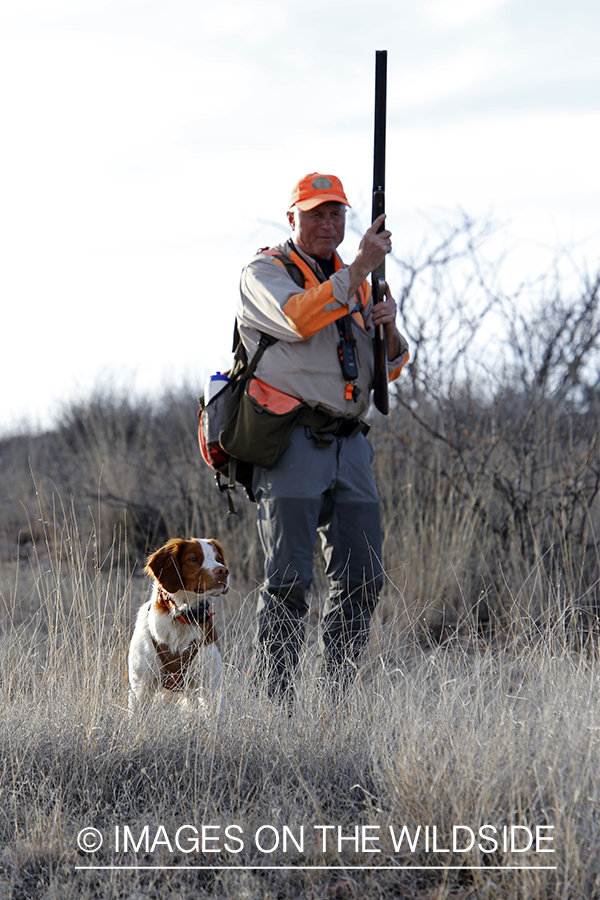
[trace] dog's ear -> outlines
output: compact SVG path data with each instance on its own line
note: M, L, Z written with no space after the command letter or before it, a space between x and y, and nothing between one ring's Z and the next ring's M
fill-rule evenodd
M168 593L175 593L184 588L178 561L178 556L181 548L185 541L180 538L173 538L148 558L146 566L143 570L145 574L155 578Z

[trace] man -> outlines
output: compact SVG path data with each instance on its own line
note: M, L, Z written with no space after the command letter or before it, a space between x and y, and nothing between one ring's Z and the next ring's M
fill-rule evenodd
M312 580L315 538L319 535L329 584L322 619L322 638L328 672L338 685L350 682L369 633L370 621L383 582L379 499L371 468L372 449L363 432L368 430L361 418L368 410L374 370L373 337L375 326L383 325L387 336L389 380L396 378L407 356L407 344L395 326L396 304L388 289L387 302L373 305L366 279L391 250L391 231L379 229L385 217L381 215L363 235L355 260L346 268L335 251L344 239L346 210L349 204L339 178L314 172L301 179L292 192L288 217L293 234L285 244L258 253L243 271L237 319L240 335L249 359L255 354L262 331L278 340L264 351L254 375L274 388L303 400L309 409L301 427L297 427L279 461L270 469L255 467L253 489L257 504L258 529L265 557L265 576L258 602L258 671L267 675L269 695L286 695L291 689L303 635L303 620L307 610L307 593Z

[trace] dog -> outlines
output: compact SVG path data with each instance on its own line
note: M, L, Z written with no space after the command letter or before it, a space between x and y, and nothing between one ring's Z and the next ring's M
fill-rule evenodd
M225 595L229 588L229 572L222 547L216 539L191 539L173 538L148 558L144 573L154 579L153 595L139 610L129 650L129 711L133 713L160 699L177 703L180 708L195 710L207 715L213 710L223 711L224 703L221 693L222 661L217 634L208 605L217 597Z

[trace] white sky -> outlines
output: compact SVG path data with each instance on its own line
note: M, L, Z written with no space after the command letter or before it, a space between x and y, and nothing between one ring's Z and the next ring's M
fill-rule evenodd
M339 174L354 207L366 223L370 207L375 49L388 49L387 211L397 255L421 242L426 219L460 206L473 217L492 215L507 223L506 237L516 248L509 261L515 272L536 274L549 264L557 245L574 242L594 267L600 246L600 55L598 51L600 4L593 0L347 0L344 4L330 0L233 0L4 0L0 8L0 220L2 329L0 431L44 424L63 401L84 397L96 386L111 382L149 393L187 382L201 389L206 373L228 366L240 270L257 248L281 240L287 233L285 215L290 189L299 176L314 170ZM349 238L341 255L351 260L355 244Z

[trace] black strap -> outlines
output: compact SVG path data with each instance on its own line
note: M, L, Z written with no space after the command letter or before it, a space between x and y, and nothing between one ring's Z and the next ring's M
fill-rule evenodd
M236 489L236 485L237 459L230 456L228 463L228 482L225 489L228 509L228 515L235 515L237 512L234 504L232 495ZM219 486L222 490L220 483Z
M278 339L260 331L260 339L256 350L249 364L242 369L234 389L239 392L243 391L245 383L251 378L261 358L268 346L276 343ZM233 494L236 490L236 478L238 459L229 455L228 466L228 480L226 485L222 485L217 473L217 484L220 490L225 491L226 495L229 515L237 514L233 500ZM242 367L246 357L245 350L241 338L236 317L234 326L233 349L237 361Z
M243 383L250 379L253 375L255 370L267 347L277 342L278 339L263 332L260 332L261 337L257 348L240 381Z
M259 332L260 336L260 340L254 355L248 364L246 360L246 352L242 343L237 318L237 316L234 323L233 342L232 351L237 358L245 367L240 380L244 381L252 376L266 348L278 341L278 339L263 332Z

